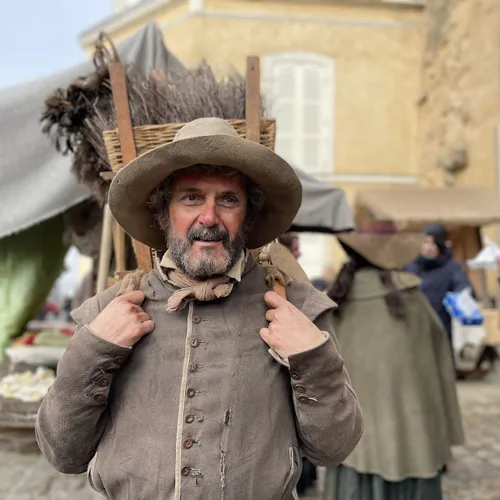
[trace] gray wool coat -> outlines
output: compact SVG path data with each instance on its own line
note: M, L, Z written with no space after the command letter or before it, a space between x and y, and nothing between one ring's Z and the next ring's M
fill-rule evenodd
M79 327L58 367L57 379L42 402L36 428L37 440L42 451L55 468L64 473L81 473L87 470L91 486L109 500L248 500L291 500L301 472L301 454L318 465L333 466L342 462L355 447L362 433L362 412L339 353L332 326L332 301L305 283L293 283L287 290L289 300L330 336L322 346L290 357L287 364L278 362L259 335L260 328L267 326L264 294L268 291L264 270L250 259L240 280L228 297L209 302L193 302L178 313L166 313L165 305L174 287L163 280L157 269L143 277L141 288L147 298L142 306L155 322L155 329L130 349L112 344L94 335L87 326L116 295L119 284L89 300L72 314Z

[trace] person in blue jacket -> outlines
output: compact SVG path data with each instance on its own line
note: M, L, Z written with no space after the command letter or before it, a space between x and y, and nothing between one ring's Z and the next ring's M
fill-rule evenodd
M424 230L424 236L420 256L404 269L417 275L422 279L421 289L436 312L444 325L450 341L452 340L452 325L451 318L442 303L446 292L458 292L468 287L473 288L465 272L457 260L453 260L451 249L448 243L448 233L442 224L434 223L428 225Z

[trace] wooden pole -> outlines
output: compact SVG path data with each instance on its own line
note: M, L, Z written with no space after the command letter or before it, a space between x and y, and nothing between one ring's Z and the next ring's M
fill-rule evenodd
M137 157L127 91L125 69L122 63L118 62L109 62L109 72L114 104L118 127L118 131L124 166ZM137 241L133 241L134 251L135 251L138 268L148 271L152 270L152 263L151 252L149 247ZM118 252L125 252L125 232L120 228L116 240L118 243ZM125 261L125 255L116 260L121 263ZM125 271L117 266L117 272Z
M113 219L113 243L115 259L115 274L126 270L126 243L125 234L123 230L119 224Z
M261 108L260 85L260 61L258 56L249 56L247 59L246 82L246 105L245 109L246 113L246 138L256 142L260 142L260 128Z
M103 220L101 242L99 260L99 264L97 282L97 293L104 291L107 287L107 280L109 273L110 262L112 249L112 228L113 218L110 210L108 204L105 204L104 209L104 215Z

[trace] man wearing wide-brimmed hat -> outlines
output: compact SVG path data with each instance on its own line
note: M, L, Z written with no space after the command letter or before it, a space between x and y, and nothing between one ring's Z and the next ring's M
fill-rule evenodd
M138 290L118 296L119 284L94 297L72 313L79 327L58 367L58 378L42 403L36 428L39 445L50 462L63 473L81 473L88 469L91 485L111 500L135 500L182 499L269 500L292 499L300 473L301 454L322 466L342 463L357 443L362 431L362 417L333 334L330 299L303 282L292 282L287 288L288 301L268 289L264 268L253 261L246 248L257 248L274 240L289 228L301 202L301 186L292 168L271 150L240 137L227 122L217 119L200 119L183 126L175 141L142 155L119 172L110 187L109 204L116 219L132 237L161 252L154 270L144 276Z

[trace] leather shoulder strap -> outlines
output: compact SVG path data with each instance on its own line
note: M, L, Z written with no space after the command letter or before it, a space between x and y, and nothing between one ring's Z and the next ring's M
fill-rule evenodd
M287 295L285 287L279 282L277 281L275 281L273 285L273 291L279 295L284 299L287 300Z

